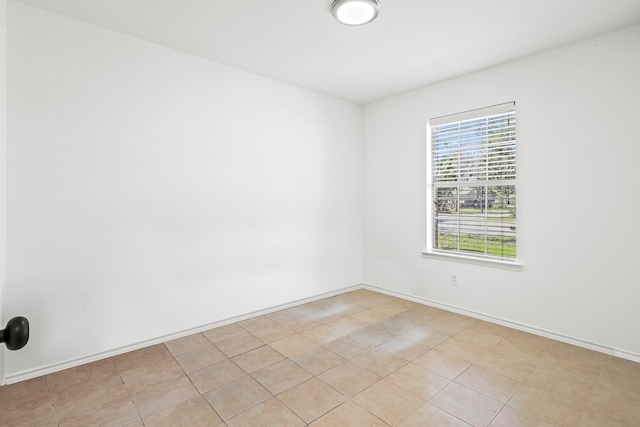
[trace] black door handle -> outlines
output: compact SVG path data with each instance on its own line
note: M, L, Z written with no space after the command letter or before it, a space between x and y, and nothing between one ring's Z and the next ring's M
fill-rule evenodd
M0 343L4 343L9 350L18 350L22 348L27 344L29 337L29 321L24 317L15 317L8 321L6 329L0 330Z

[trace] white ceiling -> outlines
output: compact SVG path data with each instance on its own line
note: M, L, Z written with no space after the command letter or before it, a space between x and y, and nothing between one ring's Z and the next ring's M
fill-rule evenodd
M331 0L20 0L25 3L159 44L302 87L361 104L582 39L640 23L640 0L381 0L380 16L368 26L349 27L336 23L330 12Z

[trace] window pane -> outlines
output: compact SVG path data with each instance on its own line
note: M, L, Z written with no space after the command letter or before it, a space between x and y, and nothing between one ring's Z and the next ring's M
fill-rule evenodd
M499 186L488 186L489 198L491 205L488 211L487 222L488 226L487 231L487 254L510 258L515 258L516 254L516 215L515 192L515 185L501 185Z
M477 186L473 187L460 187L460 252L486 255L486 247L485 234L487 226L487 195L485 186Z
M442 187L435 190L434 195L434 241L433 247L439 249L458 250L458 191L456 187Z

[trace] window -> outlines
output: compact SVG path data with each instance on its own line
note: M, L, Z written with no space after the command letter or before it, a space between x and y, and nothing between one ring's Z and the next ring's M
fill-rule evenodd
M425 254L456 256L465 259L474 259L512 263L516 262L516 119L515 102L432 119L428 123L428 212L429 216L428 233L428 249Z

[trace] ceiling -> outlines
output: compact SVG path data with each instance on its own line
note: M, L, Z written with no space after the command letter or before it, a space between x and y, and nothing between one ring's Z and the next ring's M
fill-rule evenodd
M348 27L335 22L330 11L331 0L21 0L22 2L142 39L305 88L361 104L586 38L640 23L640 0L381 0L380 16L366 26Z

